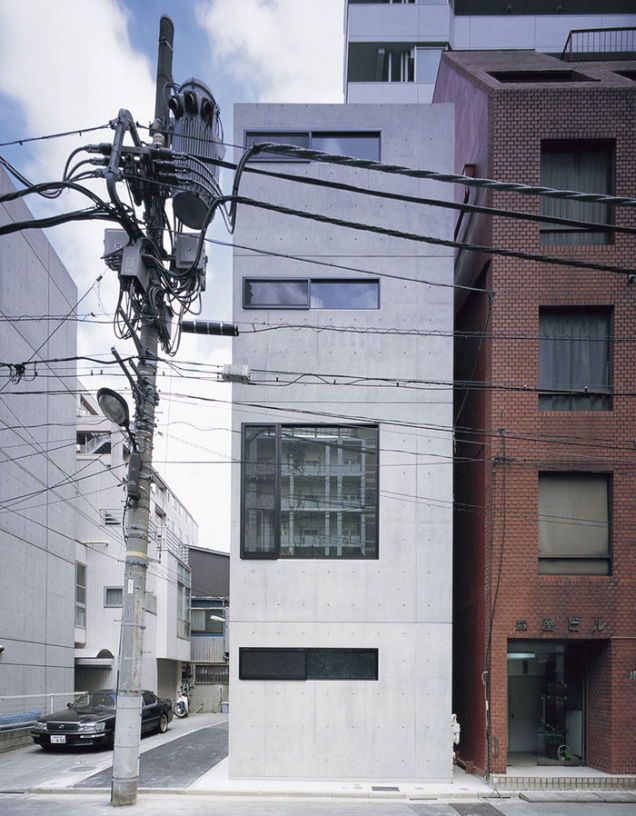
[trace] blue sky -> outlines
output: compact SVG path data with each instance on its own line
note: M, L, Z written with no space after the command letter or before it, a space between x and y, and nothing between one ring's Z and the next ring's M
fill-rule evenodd
M148 125L153 117L159 19L163 13L169 15L175 24L173 78L178 84L193 76L207 84L220 106L229 159L232 155L232 105L237 102L342 102L343 28L344 0L0 0L0 149L0 154L33 182L59 179L69 152L80 145L112 139L112 129L12 146L3 143L105 124L115 118L120 108L127 108L141 125ZM227 550L229 539L229 497L230 465L187 465L179 463L196 459L229 462L229 416L227 406L202 411L200 406L172 395L171 391L213 390L217 399L230 399L228 386L163 381L155 453L156 465L200 522L202 546ZM109 356L112 344L124 355L129 350L115 338L107 319L116 302L117 279L102 263L104 222L88 222L47 229L47 237L76 283L79 298L90 288L81 310L104 316L103 325L78 324L78 353ZM208 319L231 320L231 251L208 245L208 281L202 316ZM177 359L217 365L230 360L228 341L188 336L183 342ZM32 196L26 202L36 215L53 206L66 212L85 205L66 193L52 205ZM99 370L80 368L80 375L93 392L102 385L120 385L102 381ZM221 224L213 224L207 237L232 240ZM228 193L232 179L222 177L222 185ZM217 498L211 513L210 496Z

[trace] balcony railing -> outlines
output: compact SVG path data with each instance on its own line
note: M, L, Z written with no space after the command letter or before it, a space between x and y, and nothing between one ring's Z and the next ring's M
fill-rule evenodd
M618 27L616 28L604 28L571 30L561 55L561 60L570 61L586 59L636 59L636 27Z

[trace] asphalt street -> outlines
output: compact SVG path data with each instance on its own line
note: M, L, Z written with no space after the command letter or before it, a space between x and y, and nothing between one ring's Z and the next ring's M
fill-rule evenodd
M299 780L294 784L253 780L233 781L227 779L227 715L206 714L173 721L167 733L148 736L141 740L139 792L137 804L121 810L125 816L248 816L636 816L636 792L607 792L608 801L525 801L515 796L496 798L484 781L456 771L453 784L449 786L402 785L398 786L352 783L308 784ZM112 750L62 750L46 752L37 746L30 745L0 755L0 816L98 816L113 813L109 794L112 764ZM611 802L612 795L623 801Z
M141 794L136 805L127 807L119 811L127 816L635 816L636 804L529 803L514 799L498 801L494 803L422 803L395 801L377 802L330 799L318 801L299 798L257 798ZM0 795L0 816L94 816L113 816L114 810L104 792L90 795L82 793L66 794L50 794Z
M228 755L228 733L227 722L201 729L165 743L143 753L140 758L139 786L145 788L161 788L184 789L212 767ZM110 787L112 778L112 764L109 767L79 782L75 787L88 788L99 788Z

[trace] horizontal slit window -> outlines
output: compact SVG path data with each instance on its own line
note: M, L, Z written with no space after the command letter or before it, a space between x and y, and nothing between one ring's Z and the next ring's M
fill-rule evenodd
M380 305L379 281L363 279L296 279L243 278L243 308L251 309L378 309Z
M277 144L292 145L297 147L373 161L380 161L380 133L376 131L245 131L245 147L248 148L255 144L268 142ZM281 162L310 161L303 157L264 151L253 156L250 161L272 161Z
M314 648L239 648L239 679L244 680L378 680L378 649Z

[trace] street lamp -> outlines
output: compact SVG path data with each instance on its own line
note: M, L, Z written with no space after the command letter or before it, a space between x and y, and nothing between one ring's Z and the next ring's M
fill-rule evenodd
M123 429L131 442L132 448L128 465L127 495L132 505L139 501L141 495L139 482L142 465L134 434L130 431L130 416L127 402L119 393L109 388L104 387L97 391L97 401L105 417Z
M136 444L130 430L130 416L127 402L119 393L109 388L99 388L97 395L97 401L104 416L117 425L125 430L136 449Z

